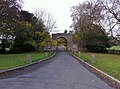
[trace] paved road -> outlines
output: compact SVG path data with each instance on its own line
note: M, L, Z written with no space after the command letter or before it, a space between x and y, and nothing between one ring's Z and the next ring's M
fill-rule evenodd
M75 58L71 57L68 53L64 52L59 52L55 57L51 59L52 60L48 62L41 66L41 64L37 65L38 69L33 71L29 71L29 73L17 76L12 77L14 78L0 79L0 89L112 89L114 88L109 87L106 83L102 81L93 74L91 73L78 62Z

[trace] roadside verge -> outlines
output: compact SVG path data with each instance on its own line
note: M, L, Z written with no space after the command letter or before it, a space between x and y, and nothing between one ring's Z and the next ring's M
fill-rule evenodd
M114 78L114 77L111 76L96 68L88 63L83 61L83 60L69 52L70 56L71 55L75 58L85 67L91 72L95 74L95 75L99 77L109 85L116 88L116 89L120 89L120 81L119 80Z
M0 72L0 79L5 77L6 76L7 76L18 71L23 70L28 67L38 64L42 62L50 59L54 57L57 53L56 51L52 56L47 57L41 60L30 63L23 66L13 68L1 71Z

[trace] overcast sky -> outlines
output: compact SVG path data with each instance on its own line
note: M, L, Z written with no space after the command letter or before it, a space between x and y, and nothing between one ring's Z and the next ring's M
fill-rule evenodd
M69 30L67 31L71 30L69 28L72 23L72 20L70 16L71 15L70 8L70 7L79 4L77 3L81 3L85 0L23 0L24 2L23 9L28 11L30 12L34 12L35 10L36 9L43 8L48 12L52 14L57 22L57 27L59 28L55 29L58 31L54 31L58 33L59 32L64 32L65 29Z

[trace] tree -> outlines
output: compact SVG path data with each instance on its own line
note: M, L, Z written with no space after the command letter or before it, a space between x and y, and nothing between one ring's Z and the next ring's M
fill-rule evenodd
M96 24L89 34L87 34L85 45L85 46L89 51L94 52L107 52L106 48L109 47L110 47L109 39L106 34L102 28L103 27L101 27L97 25Z
M46 29L44 29L45 27L43 23L39 21L35 24L34 31L33 35L34 33L33 38L33 39L37 46L36 45L37 49L37 52L39 52L40 43L44 40L44 36L43 35L46 31Z
M119 32L120 24L120 0L101 0L98 2L100 2L102 7L103 7L104 20L102 20L102 26L107 29L107 32L111 35L112 39L114 39L120 43L120 39L117 39L117 35L120 35L120 30Z
M17 41L19 41L21 42L14 41L18 43L18 45L28 44L30 45L34 44L32 45L35 46L38 53L39 51L39 49L41 45L47 37L48 35L49 37L49 34L46 28L46 27L43 22L42 19L38 19L38 18L33 15L35 14L30 13L27 11L21 11L22 19L20 22L21 25L19 26L23 27L19 30L18 29L18 33L17 31L18 35L16 35L15 39L18 40L16 39L20 39ZM22 41L20 41L21 39Z
M99 24L100 18L102 18L101 13L101 8L99 4L100 3L95 2L97 3L93 4L90 2L85 2L82 4L80 4L76 6L74 6L71 8L71 12L72 12L71 16L73 19L73 25L72 23L73 28L75 31L75 35L72 37L76 37L72 39L76 42L77 42L78 46L80 43L80 45L82 44L84 48L84 46L85 40L87 36L85 35L87 34L92 31L90 30L93 28L93 24Z
M35 23L37 19L34 15L33 13L29 13L28 11L22 10L21 12L22 20L27 22L33 24Z
M38 26L35 26L35 27L39 27L39 30L41 34L41 37L40 37L40 35L39 35L39 38L41 38L39 41L35 41L36 42L38 47L37 48L39 48L39 43L44 42L46 40L46 38L49 38L50 36L49 36L49 32L51 32L53 29L56 28L56 21L55 20L54 21L52 16L43 9L40 9L40 10L35 11L35 13L34 12L35 16L37 18L38 21L37 22L39 22L37 23ZM38 28L36 28L37 30ZM38 35L37 35L38 36ZM49 36L49 37L48 36ZM46 44L47 44L47 43Z
M56 50L57 48L58 43L57 42L56 40L52 40L51 43L52 41L52 50Z
M100 1L102 5L106 11L107 12L112 15L112 18L116 19L119 23L120 21L120 17L119 19L120 15L120 0L108 0L110 1L106 0L100 0Z
M35 11L35 13L34 13L38 20L43 22L44 26L45 25L48 32L52 32L56 27L57 29L56 25L56 21L52 18L54 17L49 13L44 10L46 9L41 9L43 8L40 9Z
M83 33L82 35L81 32L77 31L79 32L75 32L72 36L73 42L77 44L78 45L78 49L84 48L83 45L84 47L83 42L83 38L82 40L83 35L82 37Z
M19 26L16 27L19 29L15 29L14 34L14 38L13 42L14 44L11 50L12 54L13 53L19 52L18 53L24 52L28 52L35 51L35 47L31 45L33 44L31 44L33 40L34 39L32 39L34 30L33 27L33 23L35 22L34 19L35 18L33 14L28 12L29 11L24 11L22 10L20 14L21 16L21 20L20 20L16 23L19 23Z
M62 45L67 46L67 40L64 38L59 38L57 42L57 45Z
M52 40L52 46L56 47L57 45L57 41L56 40Z
M107 42L107 36L104 29L101 26L99 22L100 22L103 17L102 14L102 8L100 4L101 3L93 2L95 3L90 2L86 2L82 4L80 4L77 6L73 6L71 9L72 13L71 17L73 18L73 23L72 25L75 31L75 34L73 34L73 40L77 45L78 43L78 47L80 47L82 44L83 49L85 47L90 51L91 51L90 48L96 46L96 48L100 48L101 49L99 50L98 51L98 49L92 51L101 52L103 51L100 51L100 50L104 50L102 48L103 46L101 47L100 45L104 45L104 48L105 50L105 46L106 48L107 46L103 44L103 41L106 41ZM102 37L106 37L106 39L103 40L99 39L96 41L95 42L96 38L100 38ZM95 45L91 45L91 43L93 44ZM101 44L98 43L101 42ZM97 43L98 45L96 45ZM94 40L91 40L92 39Z
M64 33L67 33L67 30L65 30Z
M2 50L1 48L0 52L1 51L0 53L6 53L6 48L9 48L10 44L10 41L6 39L3 39L1 43Z
M21 9L22 5L21 6L22 1L20 0L0 0L0 37L2 37L3 41L5 38L6 42L10 40L11 44L10 43L11 51L14 52L26 52L34 50L34 46L36 46L37 51L39 52L39 47L41 43L42 42L46 39L46 35L50 36L49 35L50 30L55 28L55 22L50 14L47 14L47 19L45 13L41 11L41 15L40 12L38 15L36 12L35 16L33 13L29 13L28 11L24 11ZM2 42L3 47L4 45L3 51L5 48L5 42ZM42 17L45 16L45 18Z
M0 3L0 13L1 11L0 16L0 32L1 34L6 36L11 35L12 35L12 34L15 29L15 28L17 24L18 26L17 21L20 20L20 13L21 5L19 1L21 0L1 0Z
M21 6L21 1L19 0L0 0L0 37L2 37L2 40L14 40L15 36L14 33L15 35L15 31L19 29L18 26L19 28L19 23L18 23L21 18L20 14Z

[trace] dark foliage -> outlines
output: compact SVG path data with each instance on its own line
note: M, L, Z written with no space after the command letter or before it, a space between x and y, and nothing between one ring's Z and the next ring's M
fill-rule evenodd
M33 46L30 44L21 44L23 45L18 44L16 45L14 45L14 46L10 51L9 53L19 53L32 52L36 51L34 46Z
M96 34L92 34L90 35L89 33L89 37L88 35L85 43L85 45L88 50L89 51L93 52L97 52L102 53L100 52L104 53L102 52L107 52L106 48L109 47L110 47L109 41L108 37L104 34L98 34L100 33Z

